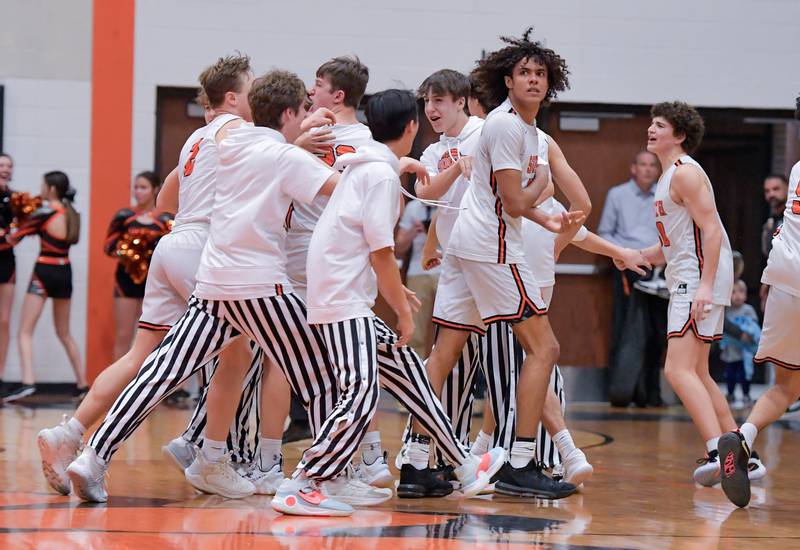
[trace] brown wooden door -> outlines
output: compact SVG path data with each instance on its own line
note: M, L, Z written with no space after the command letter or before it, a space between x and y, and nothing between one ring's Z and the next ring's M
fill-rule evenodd
M197 88L159 87L157 91L156 138L155 170L163 180L177 165L181 148L192 132L206 124L201 111L195 103Z

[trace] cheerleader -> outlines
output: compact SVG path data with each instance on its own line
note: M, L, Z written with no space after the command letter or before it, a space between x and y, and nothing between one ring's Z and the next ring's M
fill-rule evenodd
M9 185L13 175L13 161L10 155L0 152L0 398L7 395L7 387L3 380L9 340L9 324L14 295L15 273L15 258L12 245L3 238L9 233L13 217L11 205L12 192Z
M76 191L70 187L67 175L60 171L45 173L41 189L42 206L21 222L17 231L7 236L7 241L14 245L27 235L37 234L40 239L40 254L34 266L30 283L21 308L18 342L22 371L22 386L4 398L6 402L29 396L35 392L32 355L34 330L48 297L53 299L53 319L56 333L67 354L76 378L76 393L80 398L88 389L85 375L82 369L79 349L71 334L69 325L72 287L72 272L68 254L70 246L78 242L80 227L80 217L71 205Z
M114 348L114 360L118 359L131 347L141 310L145 289L145 282L152 254L159 239L169 231L173 217L170 213L160 211L156 209L156 198L162 182L154 172L144 171L135 176L133 188L136 208L122 208L115 214L110 223L105 244L105 252L118 260L115 276L114 293L114 310L116 329Z

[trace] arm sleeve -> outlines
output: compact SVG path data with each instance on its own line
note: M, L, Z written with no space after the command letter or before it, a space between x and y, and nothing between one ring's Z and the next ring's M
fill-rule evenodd
M279 165L282 174L281 187L282 191L293 199L305 204L311 203L317 195L320 189L334 172L320 161L305 151L297 147L289 145L282 155Z
M504 113L498 113L487 120L483 127L481 138L486 140L486 146L488 150L493 171L509 169L521 171L526 168L521 163L525 148L525 129L523 124L515 115Z
M615 244L618 244L615 238L618 214L616 202L615 198L616 194L613 188L607 194L606 200L601 214L601 218L597 230L597 234L603 238L610 241Z
M365 193L362 204L362 210L363 230L365 239L371 252L388 247L394 247L394 222L397 218L400 198L399 188L400 182L389 179L384 179L370 184Z

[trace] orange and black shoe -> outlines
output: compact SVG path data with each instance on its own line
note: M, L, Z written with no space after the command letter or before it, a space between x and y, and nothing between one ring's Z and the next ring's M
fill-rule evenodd
M450 482L442 471L435 471L430 468L418 469L408 463L402 465L400 476L400 481L397 488L397 496L400 498L410 498L443 497L452 493L454 489Z
M721 482L723 490L730 501L739 507L747 506L751 497L751 493L748 464L750 457L750 450L744 437L739 431L727 433L720 437L718 444L719 457L721 464Z

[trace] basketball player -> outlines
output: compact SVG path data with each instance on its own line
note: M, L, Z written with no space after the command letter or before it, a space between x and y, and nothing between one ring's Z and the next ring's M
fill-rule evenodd
M309 320L324 335L331 361L339 370L360 372L361 383L369 385L374 393L368 402L354 401L350 408L367 410L370 418L376 410L380 372L380 384L406 406L434 439L453 465L465 496L473 496L489 483L491 476L504 464L505 452L501 449L493 449L480 458L470 455L457 440L436 396L428 383L422 361L407 343L415 330L411 308L420 306L414 295L403 286L394 254L394 231L403 203L399 174L410 169L404 165L416 164L421 172L426 172L422 165L403 156L410 152L418 128L416 102L410 91L386 90L371 97L367 110L369 127L378 143L364 146L357 152L342 159L342 165L348 168L316 226L309 248L308 273ZM398 496L427 496L428 479L410 475L404 464L398 489ZM398 316L398 336L372 312L378 290ZM422 494L412 494L417 488Z
M132 348L117 361L101 372L72 418L66 419L58 426L40 431L38 439L44 475L54 489L63 494L70 493L70 484L66 470L78 451L85 430L102 417L133 378L146 357L161 341L167 331L183 314L195 283L195 274L202 249L207 239L209 219L213 202L217 161L217 151L213 136L224 126L232 121L251 118L247 97L253 77L247 56L231 56L220 59L200 75L200 82L207 95L216 115L207 125L193 133L181 151L180 168L166 179L164 198L180 197L180 207L171 233L162 238L153 255L147 281L142 315Z
M534 459L535 435L553 366L558 356L558 346L546 316L546 307L525 260L522 244L521 216L528 217L558 232L577 232L585 216L582 211L566 213L559 217L548 216L533 207L549 183L548 169L537 167L538 147L535 118L542 103L567 87L567 71L564 61L552 51L529 39L530 30L520 39L503 39L509 46L491 54L478 64L477 75L502 103L486 118L479 141L470 185L461 204L467 208L458 215L444 258L435 307L436 322L439 326L436 344L428 361L428 370L432 386L439 391L466 344L469 331L485 334L486 324L508 320L527 355L520 380L520 394L526 397L517 401L518 426L510 461L499 471L496 491L506 494L561 498L575 491L574 485L557 482L544 475ZM415 467L423 467L421 443L411 441L408 456ZM574 189L564 189L570 199L579 195Z
M800 283L797 278L800 273L800 161L792 167L789 182L789 194L786 206L783 225L773 239L767 266L762 277L762 283L769 286L763 327L755 362L762 363L770 362L777 365L775 385L765 392L757 401L746 421L739 430L727 433L720 438L718 446L719 459L722 463L722 487L731 502L741 507L747 506L750 499L749 461L754 441L759 432L780 418L790 404L794 403L800 396L800 352L796 340L800 330ZM796 101L795 119L800 120L800 95Z
M652 122L649 128L647 149L658 156L664 170L657 185L654 207L660 242L642 251L644 258L654 265L666 263L665 275L670 293L668 312L668 342L665 372L667 378L689 413L706 445L707 456L693 474L694 480L705 487L719 483L720 474L717 445L721 434L736 428L728 403L709 373L708 360L711 342L721 339L725 306L729 305L733 283L733 265L730 244L716 207L712 185L702 168L690 155L700 145L704 131L704 122L696 110L682 101L655 104L651 110Z

